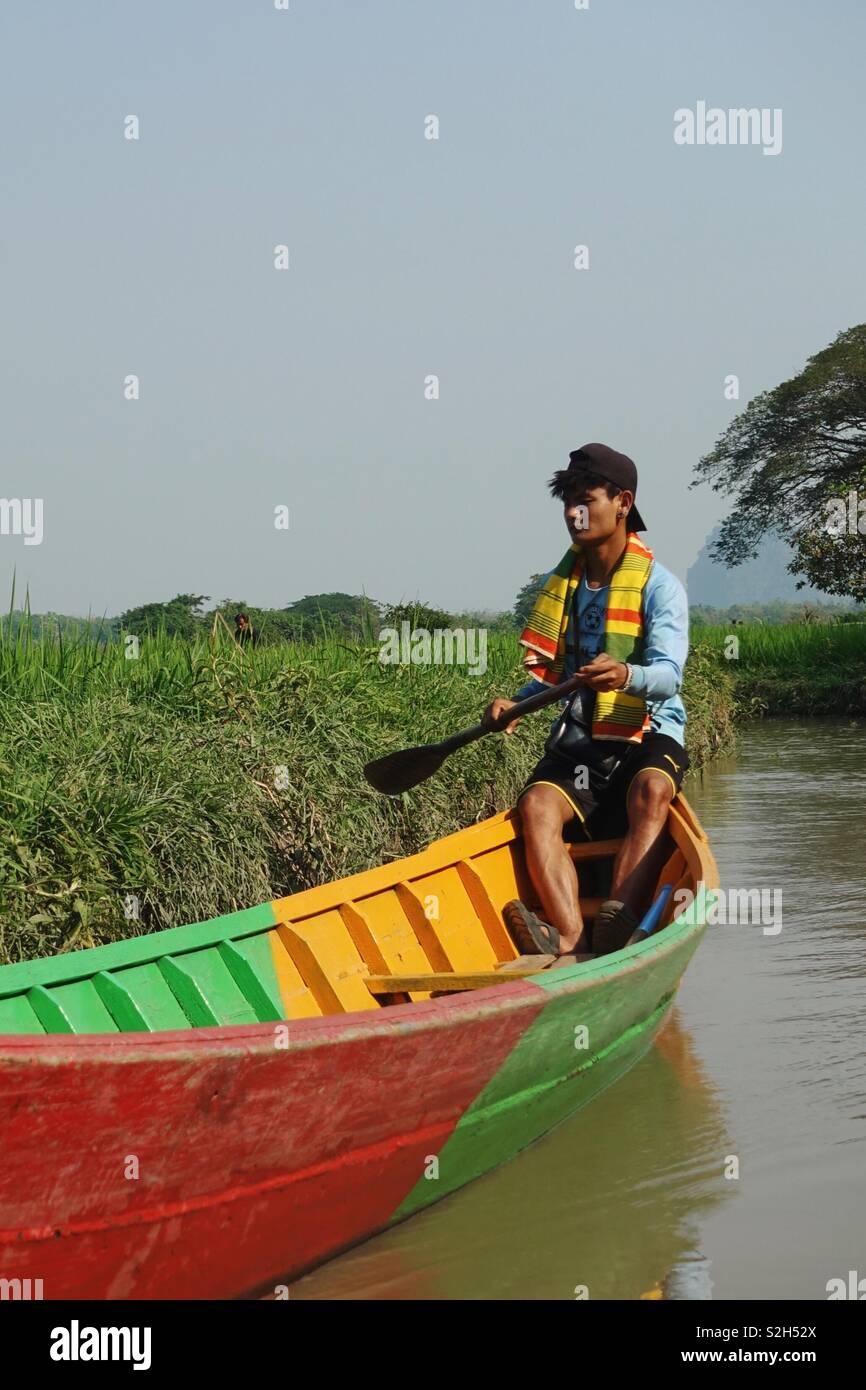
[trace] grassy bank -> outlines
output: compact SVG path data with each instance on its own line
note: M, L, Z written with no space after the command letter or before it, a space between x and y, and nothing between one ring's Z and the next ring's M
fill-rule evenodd
M769 715L808 715L838 713L866 713L866 623L795 623L774 625L746 624L730 628L710 627L699 629L696 636L700 649L715 659L719 669L729 672L737 701L739 718ZM736 638L736 647L731 651L730 638Z
M37 956L211 917L411 853L438 837L510 805L539 754L550 719L543 712L509 738L489 737L456 754L434 779L394 802L379 796L364 783L360 768L369 758L410 743L432 741L474 722L493 694L512 693L522 681L514 638L491 634L483 677L449 666L382 666L376 649L330 641L243 651L230 642L189 644L176 638L142 642L139 659L126 660L121 647L29 640L0 641L0 962ZM688 667L689 747L696 766L732 739L731 677L714 652L697 647ZM140 918L123 915L129 894L138 898Z

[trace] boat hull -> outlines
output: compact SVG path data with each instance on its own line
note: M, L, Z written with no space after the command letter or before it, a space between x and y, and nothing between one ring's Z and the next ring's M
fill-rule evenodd
M705 928L706 889L715 887L715 866L705 835L682 797L668 813L674 851L659 881L697 890L694 907L639 944L597 960L507 981L489 965L517 954L501 922L506 900L530 892L517 825L507 813L437 842L419 855L228 917L0 970L0 1125L0 1276L14 1297L38 1279L44 1298L217 1298L279 1294L290 1281L342 1250L434 1203L509 1159L583 1106L631 1066L650 1045ZM573 846L578 877L602 890L617 842ZM380 976L406 983L403 993L381 1000L366 986ZM462 972L490 985L442 994ZM600 898L581 895L590 917Z
M6 1278L40 1278L45 1298L216 1298L272 1292L325 1259L440 1199L510 1158L578 1109L630 1067L650 1045L704 928L674 925L645 943L595 963L545 974L541 979L406 1005L367 1015L299 1020L282 1033L273 1025L143 1035L0 1039L6 1141L0 1197L0 1268Z

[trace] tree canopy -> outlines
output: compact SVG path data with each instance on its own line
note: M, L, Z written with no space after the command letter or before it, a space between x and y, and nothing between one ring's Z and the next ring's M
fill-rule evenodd
M278 611L285 615L286 624L295 638L322 636L324 632L337 633L356 640L371 635L375 636L379 629L379 605L373 600L363 595L359 596L338 592L307 596L292 603L282 610L269 610L274 614Z
M403 621L408 621L412 629L424 629L429 631L450 629L454 621L451 614L433 607L419 600L412 602L387 605L382 610L382 626L390 628L400 628Z
M519 591L516 597L513 609L514 618L521 631L525 628L532 611L536 598L541 589L545 576L540 574L533 574Z
M224 599L207 611L201 610L208 597L182 594L167 602L154 602L128 610L116 621L121 630L142 636L160 631L189 638L210 631L216 613L221 613L232 630L235 613L246 612L257 638L265 643L286 640L313 640L326 634L336 634L351 640L358 640L377 635L380 623L379 605L367 597L336 592L307 596L279 609L260 608L243 600Z
M188 594L180 594L168 602L147 604L128 610L121 615L118 621L122 631L143 636L163 630L168 634L192 637L201 627L203 620L201 605L208 600L208 596L199 596Z
M735 508L722 524L712 555L730 567L752 558L763 535L770 530L789 539L794 549L790 572L825 593L866 600L866 323L841 332L832 344L809 359L799 375L756 397L725 431L712 451L698 462L692 487L707 482L714 491L735 496ZM828 523L843 512L854 521L843 528Z

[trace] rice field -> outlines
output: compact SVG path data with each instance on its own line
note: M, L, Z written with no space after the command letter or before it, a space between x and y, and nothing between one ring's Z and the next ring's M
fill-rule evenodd
M161 635L142 640L136 657L118 643L33 638L23 625L14 636L0 622L0 962L34 957L212 917L411 853L432 840L510 805L540 753L550 720L545 712L528 720L512 738L490 736L454 755L436 777L399 799L384 799L367 786L360 771L366 760L404 745L433 741L474 723L494 694L512 694L523 681L516 642L510 635L489 634L486 674L473 676L455 665L381 665L378 647L324 637L312 643L241 649L226 635L193 643ZM730 680L714 652L697 647L687 670L690 752L700 764L732 738Z
M710 627L698 629L697 640L702 649L712 653L721 666L728 669L733 679L740 715L785 714L854 713L866 712L866 623L787 623L774 625L746 624L730 628ZM732 649L731 638L737 639Z

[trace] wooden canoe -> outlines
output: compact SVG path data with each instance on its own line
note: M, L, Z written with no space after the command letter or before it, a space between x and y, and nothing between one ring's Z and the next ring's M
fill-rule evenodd
M502 924L501 906L515 895L531 901L516 823L508 812L437 842L418 855L213 921L0 969L0 1275L9 1280L40 1280L44 1298L214 1298L269 1293L338 1252L431 1204L505 1161L587 1102L641 1057L664 1018L705 926L705 890L717 887L714 858L695 816L681 795L668 814L674 851L659 881L696 891L695 905L640 944L583 965L503 979L496 966L518 954ZM572 846L588 917L604 894L617 841Z

